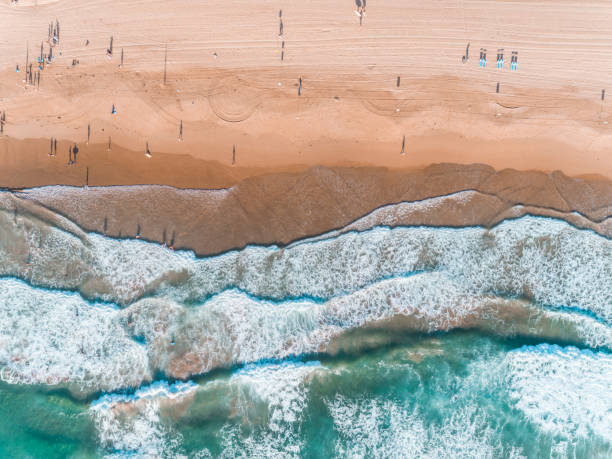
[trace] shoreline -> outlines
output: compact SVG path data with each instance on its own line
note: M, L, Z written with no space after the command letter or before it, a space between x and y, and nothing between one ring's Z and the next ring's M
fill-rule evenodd
M350 226L424 226L451 227L476 226L491 227L500 222L527 214L562 219L579 228L587 228L607 237L612 237L612 181L570 178L559 172L549 174L508 170L498 171L483 165L438 164L411 171L402 171L380 168L328 168L320 166L300 172L269 174L251 177L223 190L182 189L156 185L141 185L102 187L68 187L62 186L27 189L10 194L15 198L13 206L23 207L26 212L42 213L42 220L55 221L60 214L82 229L114 237L140 238L153 242L164 243L177 249L193 250L198 256L216 254L251 244L285 246L293 242Z

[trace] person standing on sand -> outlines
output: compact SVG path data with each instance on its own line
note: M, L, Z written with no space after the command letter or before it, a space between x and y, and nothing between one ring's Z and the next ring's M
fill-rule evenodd
M466 47L465 58L465 62L469 62L469 50L470 44L469 41Z
M358 8L355 12L359 17L360 25L361 27L364 14L364 6L363 6L365 3L366 2L362 3L362 0L355 0L355 3Z

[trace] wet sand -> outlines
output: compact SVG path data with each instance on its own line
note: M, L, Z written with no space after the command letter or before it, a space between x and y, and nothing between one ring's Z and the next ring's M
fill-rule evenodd
M475 225L490 227L506 219L528 214L564 219L578 227L590 229L612 238L612 182L608 180L571 178L561 173L523 172L512 170L496 171L489 166L441 164L413 171L404 171L379 168L328 168L320 166L302 172L270 174L248 178L229 188L221 190L183 190L165 186L91 187L42 187L17 193L19 206L27 206L27 212L35 212L30 204L40 205L68 218L84 229L118 237L139 237L180 248L191 249L201 256L243 247L248 244L287 244L303 238L342 228L382 206L392 203L412 203L402 208L389 206L346 229L363 230L379 225L420 225L457 227Z

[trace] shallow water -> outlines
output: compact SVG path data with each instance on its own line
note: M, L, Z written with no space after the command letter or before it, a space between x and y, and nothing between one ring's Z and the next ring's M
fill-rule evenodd
M51 392L42 387L1 385L2 408L3 456L76 457L102 455L148 457L239 457L293 457L550 457L608 457L612 453L610 412L612 408L609 384L612 371L612 357L607 353L518 340L501 340L470 332L455 332L429 336L398 336L394 345L352 355L255 364L198 378L190 383L155 383L129 395L102 395L94 401L77 401L67 393Z
M495 228L375 228L361 232L325 235L284 248L251 247L205 259L138 240L116 240L59 227L31 217L0 210L0 404L0 457L238 457L611 457L612 446L612 241L553 219L527 217L502 223Z

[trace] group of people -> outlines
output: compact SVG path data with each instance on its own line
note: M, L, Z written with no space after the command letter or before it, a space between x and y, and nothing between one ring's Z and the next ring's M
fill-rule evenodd
M78 147L76 144L69 146L69 159L67 165L71 165L75 163L77 159L77 155L79 151ZM51 137L50 142L50 148L49 157L56 157L57 153L57 139Z
M78 147L75 143L74 146L70 146L69 149L69 160L67 164L67 165L71 165L77 162L77 155L79 151Z
M40 51L40 55L36 58L38 70L35 73L32 68L32 63L29 63L29 52L26 56L25 76L24 83L31 85L40 85L40 72L44 70L45 66L51 64L54 57L53 54L53 47L59 43L60 31L60 26L57 20L49 24L48 35L49 53L44 53L44 43L41 41ZM16 66L16 72L20 72L20 68L18 64Z
M57 139L51 138L50 141L50 149L49 156L55 157L57 152Z
M504 49L498 49L496 59L496 68L503 69L504 65ZM487 61L487 48L481 48L480 53L479 66L485 68ZM518 51L512 51L511 60L511 64L510 69L516 72L518 64ZM466 60L465 55L462 60L464 63Z

